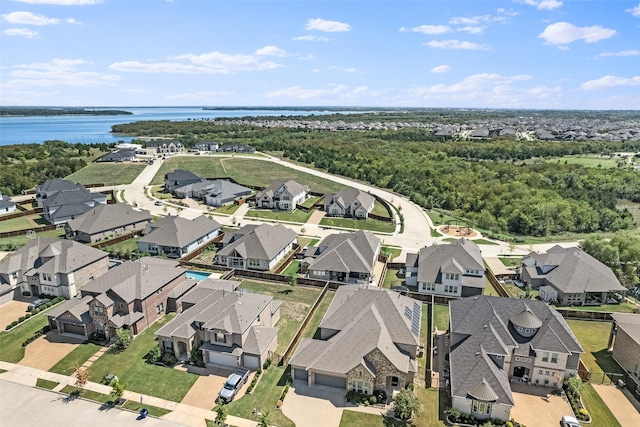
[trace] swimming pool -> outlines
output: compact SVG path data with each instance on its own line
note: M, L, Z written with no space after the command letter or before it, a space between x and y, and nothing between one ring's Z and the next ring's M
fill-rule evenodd
M186 278L200 281L204 280L209 277L211 273L202 272L198 271L187 270L186 273Z

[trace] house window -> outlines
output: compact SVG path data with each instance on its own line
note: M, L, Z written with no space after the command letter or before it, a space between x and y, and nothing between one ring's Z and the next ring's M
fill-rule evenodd
M542 361L544 362L548 362L549 360L549 353L547 352L543 352Z
M51 274L49 273L42 273L42 279L45 281L51 281Z
M17 271L12 273L12 277L15 281L16 280L18 279L18 275Z
M390 382L392 387L397 387L399 384L399 378L396 376L392 376Z
M446 273L445 276L447 280L459 280L459 274L450 273Z
M427 283L425 284L424 285L424 290L427 291L435 291L435 284L433 283ZM417 276L417 273L416 274Z
M543 370L539 370L539 375L543 375Z
M164 310L164 308L163 303L160 303L160 304L156 306L156 314L161 314Z
M491 403L479 402L475 400L473 400L472 408L472 412L482 415L489 415L491 412Z
M164 349L167 351L173 351L173 343L174 342L166 340L168 341L164 341Z
M445 285L445 293L457 293L457 291L458 287L453 285Z
M552 353L551 358L551 363L557 363L558 361L558 353Z
M370 389L370 383L365 381L358 380L354 380L352 383L352 389L356 391L361 393L368 394Z
M217 332L215 335L215 341L221 343L226 343L226 338L225 334L221 332Z
M103 315L104 313L104 307L95 305L93 311L95 316L96 315Z

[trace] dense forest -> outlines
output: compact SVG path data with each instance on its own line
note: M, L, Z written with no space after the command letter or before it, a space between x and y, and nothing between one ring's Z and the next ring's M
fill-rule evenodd
M0 116L53 116L98 115L132 115L133 113L128 111L108 109L102 110L88 110L84 108L54 107L8 107L0 107Z
M398 131L332 132L283 128L256 128L241 125L219 126L205 121L179 122L143 122L114 126L114 131L138 135L177 135L188 147L199 140L210 139L224 143L245 142L262 151L282 151L284 156L333 173L368 182L383 188L388 188L410 197L412 201L428 209L438 208L454 212L481 229L518 235L543 236L569 232L582 233L631 229L636 227L630 212L616 208L618 198L640 203L640 173L628 167L608 169L590 168L562 162L547 162L545 158L582 154L605 154L622 151L640 151L640 142L562 141L518 141L503 139L484 141L452 141L439 139L427 129L403 129Z
M59 177L64 177L86 166L86 162L82 157L89 156L91 148L98 148L104 152L108 152L110 147L106 144L72 144L61 141L47 141L42 144L28 144L8 146L0 146L0 193L11 196L18 194L48 179Z
M631 288L640 284L640 241L640 236L627 232L619 232L610 239L606 239L601 235L597 235L589 236L582 244L583 249L588 253L610 267L614 272L624 286Z

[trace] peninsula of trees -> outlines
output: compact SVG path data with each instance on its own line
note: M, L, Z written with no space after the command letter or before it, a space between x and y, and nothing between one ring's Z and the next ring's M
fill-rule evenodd
M27 117L32 116L75 116L118 115L132 115L133 113L128 111L108 109L102 110L95 110L83 108L53 107L0 107L0 116L23 116Z

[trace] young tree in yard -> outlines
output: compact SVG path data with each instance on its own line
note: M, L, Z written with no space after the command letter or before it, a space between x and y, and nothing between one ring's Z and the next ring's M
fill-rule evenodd
M394 397L393 402L394 412L397 417L403 420L407 420L411 418L412 414L418 410L421 404L410 389L405 389L401 391Z
M227 417L228 413L228 409L224 403L220 403L215 409L216 414L215 422L216 424L221 426L225 424Z
M271 427L271 422L269 418L269 412L267 411L261 415L258 423L258 427Z
M115 351L123 351L127 349L131 343L132 339L130 330L120 328L116 332L118 338L117 342L113 346Z
M75 371L75 379L76 377L75 385L80 389L80 393L82 393L84 387L88 381L89 379L89 374L88 370L84 368L77 365L74 367Z
M121 397L124 392L125 388L125 385L121 384L117 379L112 382L111 387L112 385L112 390L110 394L113 397L117 400Z

